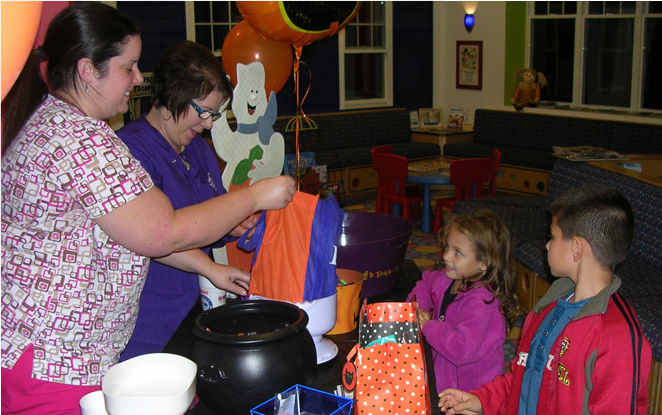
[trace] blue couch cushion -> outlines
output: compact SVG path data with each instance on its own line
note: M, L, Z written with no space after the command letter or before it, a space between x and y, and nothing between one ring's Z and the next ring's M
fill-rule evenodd
M651 343L653 351L652 350L653 357L657 362L662 362L662 321L659 316L662 316L662 302L659 297L651 296L647 296L629 297L624 295L635 310L635 312L640 323L645 336Z

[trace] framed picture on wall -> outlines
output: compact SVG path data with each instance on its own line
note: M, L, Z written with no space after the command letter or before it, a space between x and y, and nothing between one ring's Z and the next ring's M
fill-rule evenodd
M467 89L482 90L483 54L483 41L456 41L456 88L461 89Z

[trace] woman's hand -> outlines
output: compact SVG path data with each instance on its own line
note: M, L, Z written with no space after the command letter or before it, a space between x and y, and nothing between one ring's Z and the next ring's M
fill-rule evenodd
M272 210L284 208L291 202L296 190L295 187L295 182L292 177L285 175L275 177L262 179L249 187L254 193L257 202L256 211L263 210Z
M478 397L473 394L455 389L446 389L439 394L439 407L441 411L449 415L457 414L474 415L478 415L482 414L482 405Z
M260 213L255 213L246 219L229 233L229 235L234 237L239 238L245 233L250 230L253 231L247 237L251 237L254 232L254 228L260 216Z
M214 265L203 275L207 278L218 288L235 293L240 296L244 296L248 294L248 289L251 275L238 268L226 265L214 263Z

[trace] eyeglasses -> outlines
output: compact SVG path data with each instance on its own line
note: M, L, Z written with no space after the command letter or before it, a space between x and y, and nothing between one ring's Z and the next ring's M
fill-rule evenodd
M219 119L222 115L222 113L220 112L213 112L206 110L203 109L194 102L190 100L190 105L195 109L198 114L199 118L203 119L207 119L211 117L212 122L214 122Z

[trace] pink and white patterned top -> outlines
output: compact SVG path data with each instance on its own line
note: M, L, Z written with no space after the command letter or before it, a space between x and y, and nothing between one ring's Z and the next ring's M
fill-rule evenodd
M131 335L136 321L139 299L148 269L149 259L133 253L111 240L95 223L95 219L132 200L153 186L149 175L105 122L88 117L75 107L49 95L31 117L3 156L2 163L2 367L11 369L29 343L34 345L33 377L41 380L78 385L98 385L109 367L116 362Z

